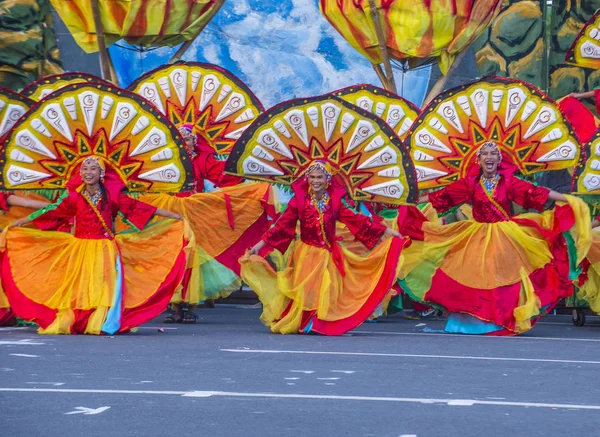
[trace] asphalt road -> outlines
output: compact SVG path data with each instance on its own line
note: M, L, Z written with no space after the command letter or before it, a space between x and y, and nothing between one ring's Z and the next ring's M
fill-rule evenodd
M573 327L569 316L549 316L526 335L515 338L478 337L440 334L443 322L421 323L394 316L379 322L366 324L346 336L335 338L316 336L284 336L271 334L258 320L260 309L246 306L220 305L213 309L199 309L201 320L197 325L164 325L158 319L125 336L40 336L31 328L0 328L0 435L37 437L72 436L220 436L227 437L314 436L419 436L531 436L600 435L600 318L589 318L585 327Z

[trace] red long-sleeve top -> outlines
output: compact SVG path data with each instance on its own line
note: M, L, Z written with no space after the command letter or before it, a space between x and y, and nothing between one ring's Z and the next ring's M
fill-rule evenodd
M98 203L96 208L98 214L84 197L79 192L69 189L58 201L41 210L34 213L29 216L37 227L46 230L56 230L67 224L71 218L75 218L75 237L86 239L113 239L113 220L119 212L124 216L126 220L139 229L143 229L155 213L157 208L131 198L121 191L112 197L109 192L105 192L106 197Z
M500 179L493 194L487 193L480 182L480 177L467 177L459 180L436 192L430 194L429 199L434 207L439 212L444 212L463 203L467 202L472 204L473 217L477 222L490 223L509 220L511 213L511 202L515 202L524 208L542 211L547 200L550 191L543 187L536 186L511 175L501 175Z
M310 196L305 196L303 208L299 208L297 197L293 197L288 204L287 208L275 224L263 237L263 241L282 252L286 251L289 244L296 236L296 225L300 219L300 237L303 242L310 245L326 249L331 251L336 239L336 219L346 225L355 238L371 250L386 230L386 226L372 221L366 216L355 213L341 202L336 218L330 201L323 213L323 226L321 227L318 211L312 203ZM323 239L323 229L326 233Z
M237 185L243 182L244 178L236 176L228 175L224 173L226 161L217 160L213 149L207 145L202 146L196 146L196 155L192 158L192 162L197 191L201 193L204 189L204 180L206 179L218 187L225 187Z

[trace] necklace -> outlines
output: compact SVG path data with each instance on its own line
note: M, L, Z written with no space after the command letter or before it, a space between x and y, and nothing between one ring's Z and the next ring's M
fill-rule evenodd
M94 206L97 206L102 196L102 187L99 187L98 191L92 194L88 193L88 191L84 189L84 193L85 195Z
M318 200L315 195L311 193L311 199L313 204L318 211L322 214L325 210L328 204L329 204L330 198L329 194L326 190L323 195Z
M325 229L324 224L324 219L323 214L330 200L330 197L327 191L325 191L324 195L319 199L316 198L312 192L311 195L311 202L317 211L319 215L319 221L321 233L324 242L327 247L331 247L331 245L327 238Z
M481 181L485 189L488 193L493 193L495 190L499 181L500 174L496 174L495 175L491 177L487 177L483 176L481 177Z

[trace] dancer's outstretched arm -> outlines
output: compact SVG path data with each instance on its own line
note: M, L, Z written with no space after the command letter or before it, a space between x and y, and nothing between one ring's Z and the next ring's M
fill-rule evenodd
M49 202L41 201L27 198L16 195L9 195L7 198L7 204L10 206L17 206L36 210L44 208L51 203Z

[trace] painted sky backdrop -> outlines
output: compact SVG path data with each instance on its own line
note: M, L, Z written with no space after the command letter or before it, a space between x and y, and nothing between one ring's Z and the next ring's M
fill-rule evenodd
M213 63L231 71L248 85L267 108L285 100L322 94L359 83L381 84L368 61L349 45L320 14L317 0L228 0L184 56L184 60ZM127 86L139 76L167 62L175 52L177 48L162 48L141 52L125 43L119 43L110 49L122 86ZM399 93L419 107L425 96L430 74L430 67L425 67L406 74L395 70Z

